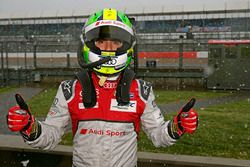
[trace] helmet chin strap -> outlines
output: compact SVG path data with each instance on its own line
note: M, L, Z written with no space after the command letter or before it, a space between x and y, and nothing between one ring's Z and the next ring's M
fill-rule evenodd
M83 64L82 67L83 68L94 68L103 64L111 60L111 57L109 56L104 58L103 58L97 61L87 64ZM100 86L102 87L107 79L109 77L105 76L100 76L102 75L98 76L100 78L99 82L99 86Z
M111 60L111 57L109 56L104 58L103 58L95 62L94 62L87 64L81 64L81 67L84 68L93 68L101 65Z

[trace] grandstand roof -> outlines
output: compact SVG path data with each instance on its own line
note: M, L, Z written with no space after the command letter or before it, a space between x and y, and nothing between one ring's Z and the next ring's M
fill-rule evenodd
M5 0L1 0L0 13L0 18L6 18L10 19L17 18L36 18L47 17L78 16L85 16L96 11L105 7L112 7L123 11L129 14L137 14L160 13L167 13L203 11L216 11L220 10L223 11L230 10L249 9L250 0L223 0L225 1L217 0L164 0L125 0L116 0L114 4L114 0L83 0L51 0L47 1L41 0L23 0L15 1L15 5L13 1Z

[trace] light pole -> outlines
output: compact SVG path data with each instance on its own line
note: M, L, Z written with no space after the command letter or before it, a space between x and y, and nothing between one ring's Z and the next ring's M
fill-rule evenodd
M8 44L9 45L7 41L5 44L6 58L6 77L7 75L6 80L6 84L8 87L9 83L9 68L8 70L9 66L8 55L8 46L9 48Z
M1 87L5 86L4 85L4 45L3 47L4 43L2 41L1 43Z
M184 38L181 34L180 38L179 49L179 68L180 70L183 69L183 38Z
M33 44L33 65L36 70L37 66L37 58L36 54L37 50L37 45L36 40Z

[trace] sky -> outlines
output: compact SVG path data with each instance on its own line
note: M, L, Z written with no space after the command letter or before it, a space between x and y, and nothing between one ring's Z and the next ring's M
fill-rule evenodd
M249 9L250 5L250 0L0 0L0 18L9 18L32 17L62 16L69 16L88 15L100 9L108 7L113 8L124 11L126 13L144 13L161 12L192 11L213 10L236 9Z

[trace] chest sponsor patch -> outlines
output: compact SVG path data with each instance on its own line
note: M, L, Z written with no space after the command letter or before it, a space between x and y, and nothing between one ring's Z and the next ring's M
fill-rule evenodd
M134 113L136 112L137 102L138 101L130 101L130 103L128 105L120 106L118 104L116 100L117 99L111 99L111 103L110 108L111 111L128 112L132 112Z
M108 136L114 137L117 136L125 136L126 134L126 132L124 131L113 131L109 130L95 129L91 129L93 128L87 129L83 128L82 130L81 128L80 134L85 135L90 134L88 135L92 135L105 136L103 135Z

